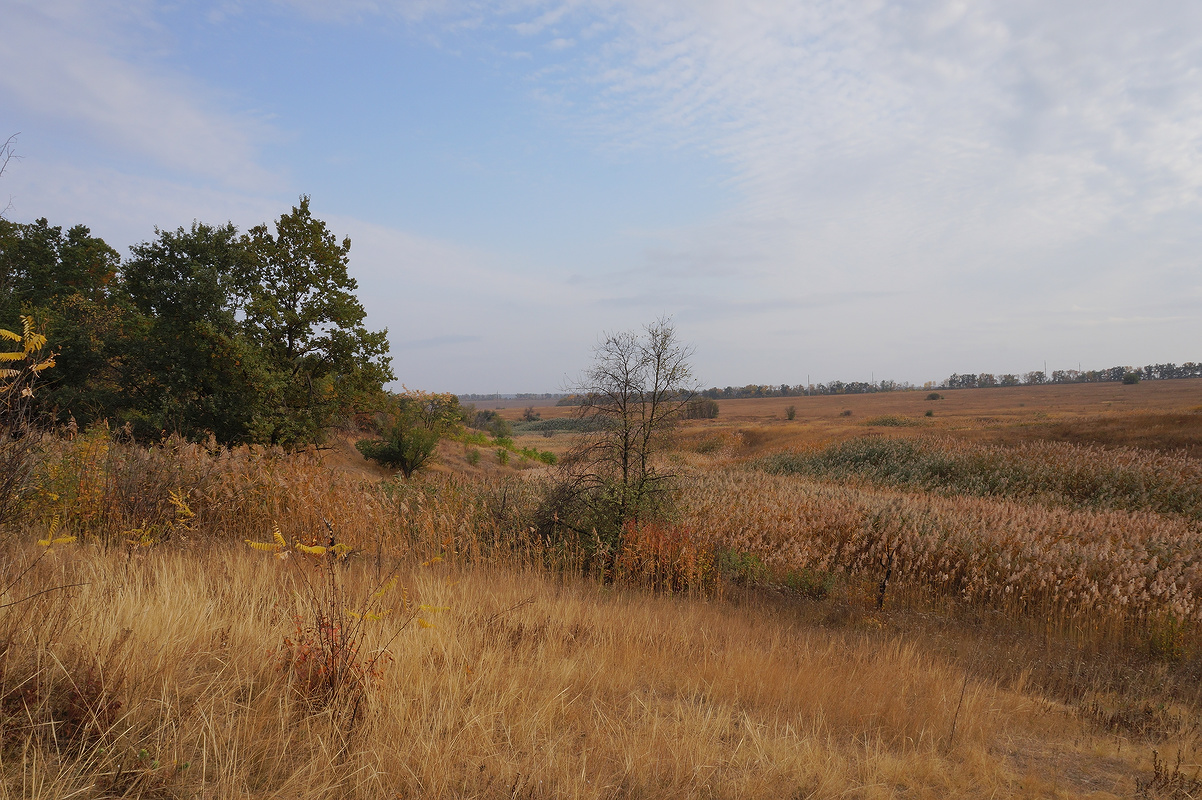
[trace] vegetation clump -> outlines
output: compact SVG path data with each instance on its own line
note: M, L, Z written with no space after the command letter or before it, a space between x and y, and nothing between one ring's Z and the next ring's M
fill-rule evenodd
M391 398L387 410L379 412L374 419L374 426L381 438L359 440L356 444L357 449L367 458L397 469L408 479L433 459L439 439L457 432L461 418L458 398L454 394L418 392L409 391Z
M574 395L582 399L576 417L583 422L579 443L561 460L556 478L549 490L537 527L553 540L592 541L596 549L605 553L610 565L622 549L623 533L655 520L666 510L674 475L658 461L673 428L684 415L696 392L689 360L692 351L680 343L669 320L661 319L640 330L608 334L595 351L593 364L584 375Z
M830 481L856 480L908 490L987 497L1030 498L1076 508L1108 508L1184 515L1193 519L1202 519L1202 466L1194 459L1130 449L1111 449L1042 442L1020 444L1016 446L979 445L943 438L908 440L857 438L816 451L772 455L758 462L760 468L770 473L803 475Z

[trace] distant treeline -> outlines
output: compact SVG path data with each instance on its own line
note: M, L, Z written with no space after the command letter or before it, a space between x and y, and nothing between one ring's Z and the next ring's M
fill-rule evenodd
M1133 383L1143 380L1160 380L1202 377L1202 363L1187 362L1179 366L1171 363L1148 365L1142 367L1118 366L1100 370L1055 370L1049 375L1042 371L1033 371L1022 374L953 374L940 382L930 381L919 387L911 383L886 380L878 382L845 382L836 380L826 383L787 385L756 385L713 387L700 391L701 396L715 400L804 396L813 395L838 395L935 389L980 388L1031 385L1105 382L1124 382ZM569 406L582 404L584 398L579 395L565 395L558 400L557 405Z
M470 393L457 395L460 400L473 402L480 401L523 400L557 400L565 395L556 393L522 393L508 394L494 393L490 394Z
M994 375L989 373L973 374L954 374L940 383L940 388L985 388L1003 386L1108 382L1120 382L1135 383L1141 380L1160 380L1202 377L1202 364L1187 362L1179 366L1171 363L1148 365L1142 367L1116 366L1107 369L1083 371L1073 370L1053 370L1049 376L1043 371L1034 371L1019 375L1010 374Z

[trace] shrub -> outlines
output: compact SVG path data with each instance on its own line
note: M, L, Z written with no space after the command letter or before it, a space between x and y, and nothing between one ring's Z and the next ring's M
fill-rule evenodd
M795 419L796 415L796 407L793 405L788 405L785 410L786 418L791 421Z
M912 427L922 424L917 420L897 415L882 415L868 419L864 424L868 426L881 427Z
M480 450L473 448L467 451L466 459L471 466L477 466L480 460Z
M691 399L686 405L684 411L684 417L687 419L713 419L717 417L719 412L719 405L716 400L702 396Z
M685 528L660 524L630 522L624 527L620 549L615 566L614 579L643 586L652 590L671 594L683 592L709 594L716 586L717 570L714 550L710 542Z
M929 401L935 401L944 399L942 395L936 392L932 392L927 395L925 399Z
M1123 374L1122 383L1126 385L1131 385L1138 384L1142 378L1139 372L1130 371Z
M928 409L927 411L926 409L924 416L929 417L934 417L933 410Z
M22 315L23 330L22 334L0 329L0 337L19 345L17 350L0 352L0 522L10 518L24 491L32 468L37 438L34 407L35 389L43 371L54 366L54 354L43 354L47 341L45 336L33 330L33 319Z
M840 412L839 416L844 417L848 417L852 416L852 412L850 409L846 409Z
M406 478L426 466L433 457L439 440L445 434L453 433L460 423L460 413L457 396L450 394L437 394L421 392L409 392L393 398L390 409L376 416L376 427L382 438L356 442L356 448L367 458L400 470Z

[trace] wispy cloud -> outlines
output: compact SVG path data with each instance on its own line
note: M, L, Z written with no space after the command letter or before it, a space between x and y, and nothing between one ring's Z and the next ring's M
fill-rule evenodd
M146 61L147 54L162 46L162 32L155 29L148 2L127 4L57 0L36 3L20 0L7 4L4 12L5 44L0 50L0 96L8 95L10 105L21 107L23 115L40 115L75 128L79 134L169 169L243 189L262 190L280 185L278 179L260 165L257 155L258 144L271 132L265 122L247 114L230 113L227 98L217 98L212 90Z

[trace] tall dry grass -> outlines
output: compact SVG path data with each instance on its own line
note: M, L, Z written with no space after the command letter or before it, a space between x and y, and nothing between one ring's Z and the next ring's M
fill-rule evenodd
M1097 759L1079 724L1022 695L973 681L904 641L868 630L822 631L752 608L616 591L592 583L507 567L406 562L391 593L380 594L373 566L361 561L333 565L343 597L388 597L393 611L363 626L361 654L387 646L391 658L369 677L361 715L351 726L333 705L309 702L294 666L295 619L310 618L305 582L333 562L280 559L230 543L199 547L158 547L136 556L86 545L56 546L9 588L4 603L52 586L74 585L0 610L0 797L584 797L987 797L1048 788L1027 743L1034 737L1084 760ZM18 574L35 554L26 546L4 550L5 575ZM1097 761L1117 773L1115 790L1133 787L1130 762Z
M1085 511L991 498L955 497L828 483L738 469L694 475L683 498L682 525L712 531L721 546L756 555L779 573L804 569L881 579L888 568L894 595L953 601L987 607L1008 614L1052 620L1107 636L1129 624L1135 638L1178 658L1189 637L1195 637L1202 612L1202 534L1197 523L1181 517L1129 511Z

